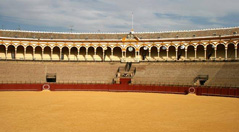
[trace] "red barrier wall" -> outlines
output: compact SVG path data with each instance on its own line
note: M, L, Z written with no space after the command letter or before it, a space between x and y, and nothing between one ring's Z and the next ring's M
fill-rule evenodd
M146 85L131 85L127 83L131 80L127 79L123 79L121 84L53 84L55 83L50 84L50 90L53 91L76 91L74 90L83 91L112 91L133 92L147 92L166 93L183 94L187 94L189 91L189 85L188 87L176 86L166 86ZM229 88L209 87L196 87L195 90L196 90L195 94L197 95L216 96L235 97L239 97L239 89L237 88ZM0 84L0 91L41 91L42 89L43 84Z
M0 91L41 91L42 89L42 85L44 84L0 84Z

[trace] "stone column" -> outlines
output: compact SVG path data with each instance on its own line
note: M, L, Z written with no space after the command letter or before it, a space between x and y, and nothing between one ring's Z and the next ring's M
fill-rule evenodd
M8 48L6 48L5 53L5 59L7 59Z
M176 60L178 60L178 49L176 47Z
M169 51L168 47L167 50L166 48L167 56L166 60L168 60Z
M68 60L69 62L70 59L71 49L69 49Z
M79 59L80 49L77 49L77 62Z
M151 49L149 49L149 58L151 58Z
M105 50L103 48L103 54L102 61L105 61Z
M160 56L160 48L157 48L158 55L158 59Z
M206 61L207 57L207 51L206 53L207 48L205 46L204 48L204 58Z
M194 48L195 52L195 61L197 58L197 48Z
M53 52L53 49L51 47L51 55L50 56L52 61Z
M217 49L215 47L214 51L215 49L215 60L217 57Z
M15 60L17 57L17 48L15 48L15 57L14 55L15 59L14 57Z
M59 60L62 60L62 48L60 48L60 53Z
M225 47L225 60L227 60L227 49L229 48Z
M237 45L235 48L235 58L236 60L238 55L237 54Z
M35 47L33 47L33 58L31 59L35 60Z
M185 60L187 60L187 49L185 47Z
M139 52L135 50L135 58L137 58L137 52Z
M23 57L24 55L24 61L26 57L26 47L24 47L24 53Z
M111 50L111 56L115 55L113 53L113 47Z
M88 48L86 48L86 55L88 55Z
M96 48L94 48L94 55L96 55ZM104 51L104 50L103 49L103 51Z
M42 56L42 61L44 59L43 55L44 57L44 47L42 50L42 54L41 52Z

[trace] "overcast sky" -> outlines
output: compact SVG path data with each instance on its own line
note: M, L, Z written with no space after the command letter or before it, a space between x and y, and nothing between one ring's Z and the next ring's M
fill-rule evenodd
M23 30L69 31L71 26L73 26L73 32L128 32L131 28L131 12L134 12L134 29L136 32L147 31L156 31L179 30L200 29L205 28L228 27L239 26L239 0L0 0L0 22L1 28L8 29L16 29L19 27Z

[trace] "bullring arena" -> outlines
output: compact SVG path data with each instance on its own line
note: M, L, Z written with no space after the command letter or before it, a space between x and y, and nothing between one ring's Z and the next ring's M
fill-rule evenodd
M82 33L48 32L13 30L0 30L0 91L0 100L1 130L6 131L179 131L238 131L239 115L238 109L239 105L239 56L239 27L224 28L182 31L158 32L138 32L112 33Z

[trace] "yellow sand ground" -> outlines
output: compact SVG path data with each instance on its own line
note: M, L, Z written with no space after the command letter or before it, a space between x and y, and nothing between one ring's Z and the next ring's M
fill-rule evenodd
M44 91L42 92L0 92L0 131L3 132L33 131L46 132L52 131L57 132L63 131L68 132L72 131L81 132L154 132L158 131L167 132L176 132L180 131L189 132L201 132L205 131L210 132L239 132L239 98L212 97L189 95L158 94L152 93L125 93L103 92L54 92Z

